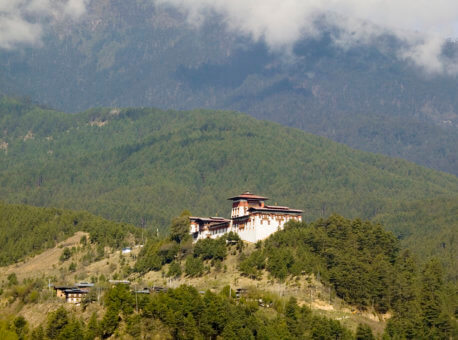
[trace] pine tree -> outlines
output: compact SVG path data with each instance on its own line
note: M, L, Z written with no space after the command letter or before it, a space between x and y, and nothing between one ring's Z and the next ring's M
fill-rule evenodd
M370 327L368 325L362 324L360 323L357 328L356 333L356 340L375 340L375 338Z

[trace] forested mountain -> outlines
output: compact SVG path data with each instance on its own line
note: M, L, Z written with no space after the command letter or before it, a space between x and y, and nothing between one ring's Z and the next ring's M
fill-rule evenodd
M157 8L151 0L130 1L90 1L86 16L78 23L65 21L51 27L46 33L42 46L0 51L0 93L27 95L37 101L59 109L72 112L98 106L124 107L129 106L149 106L178 109L202 108L240 110L256 117L274 121L333 139L359 149L403 158L431 168L458 174L458 111L458 83L455 76L427 75L408 63L399 61L392 49L399 42L388 36L369 46L360 46L344 50L337 48L326 33L316 40L306 39L298 42L293 50L293 57L285 61L283 57L271 52L263 42L255 43L228 33L218 17L197 29L189 26L183 15L170 9ZM452 51L456 43L450 42Z
M418 251L424 258L436 254L452 260L456 226L458 181L455 176L429 170L405 161L353 150L348 147L278 124L255 120L244 114L221 111L164 111L156 109L94 109L72 116L4 97L0 105L1 144L0 159L0 197L9 202L87 210L115 220L164 229L172 217L188 208L194 215L227 216L231 210L225 198L248 189L272 198L272 204L278 203L305 210L304 219L309 220L336 212L348 217L370 218L382 222L413 249L428 250L427 254Z

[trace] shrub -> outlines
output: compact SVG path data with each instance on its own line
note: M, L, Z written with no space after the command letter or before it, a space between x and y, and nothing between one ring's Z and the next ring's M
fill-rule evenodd
M212 239L208 238L206 239L200 240L195 244L194 249L194 256L200 257L204 260L214 259L217 260L222 260L227 256L226 244L225 239L221 237L217 239Z
M67 260L71 257L72 253L71 255L71 250L67 247L66 246L63 250L63 251L59 259L62 263L63 262Z
M202 259L193 257L189 257L186 259L185 268L185 272L187 276L194 277L200 276L203 274L204 268L203 262Z
M172 262L170 265L169 269L167 273L167 277L177 277L181 276L182 273L180 264L176 262Z

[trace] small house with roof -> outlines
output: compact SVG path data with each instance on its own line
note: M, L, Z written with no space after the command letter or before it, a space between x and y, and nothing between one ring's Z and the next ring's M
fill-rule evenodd
M229 198L232 203L231 219L226 219L222 217L190 217L191 227L190 232L195 243L198 239L211 238L217 238L231 231L239 235L242 240L254 243L258 241L266 238L276 231L283 229L285 223L291 220L298 221L302 221L302 210L294 209L284 206L274 206L266 205L265 201L269 199L266 197L255 195L249 192L244 192L243 194Z
M55 286L54 288L56 291L56 296L63 299L68 303L70 303L78 305L82 302L83 297L89 292L88 289L81 289L74 286Z

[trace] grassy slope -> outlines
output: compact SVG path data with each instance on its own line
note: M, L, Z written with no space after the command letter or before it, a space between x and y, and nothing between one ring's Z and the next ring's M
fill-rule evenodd
M273 203L285 204L305 210L304 216L308 220L335 212L348 217L376 218L384 221L389 229L406 236L406 243L420 250L411 240L417 229L423 240L428 240L431 234L454 234L455 220L440 219L434 228L423 227L421 211L429 204L420 202L426 199L439 199L445 202L443 214L453 213L458 191L458 179L454 176L426 169L405 161L353 150L348 147L293 129L254 119L240 113L198 110L189 112L165 111L153 109L94 109L79 114L69 115L25 104L9 99L3 99L0 106L0 142L8 143L7 152L0 152L0 196L7 201L87 210L109 218L139 224L142 217L151 225L165 227L172 216L187 208L194 214L217 215L228 216L230 209L226 198L247 189L271 197ZM412 215L408 223L398 223L406 208ZM431 253L439 251L434 244Z
M91 240L103 246L120 247L125 243L130 235L140 235L140 230L132 225L125 224L109 221L86 212L80 212L51 208L44 208L13 204L5 204L0 201L0 266L2 266L19 261L30 255L34 255L54 246L59 242L80 231L89 232Z
M299 280L289 279L284 282L274 282L267 278L267 273L261 280L253 280L241 275L237 268L240 254L234 255L229 254L224 262L228 270L220 273L213 270L201 277L192 278L184 276L178 279L171 280L163 277L161 271L149 272L144 276L131 276L138 286L170 286L175 288L183 284L195 286L198 290L207 290L220 291L226 285L249 288L251 293L269 297L282 304L286 303L290 296L294 296L300 303L311 307L316 314L323 315L330 318L340 320L342 324L353 330L362 322L370 325L376 333L381 333L385 326L384 320L378 320L370 311L354 313L355 307L347 304L333 294L331 303L329 303L329 288L318 281L313 276L303 277ZM79 243L80 237L86 233L78 232L73 236L60 242L56 247L47 250L38 255L23 262L5 267L0 273L0 280L7 281L8 274L15 273L20 283L27 278L52 278L52 284L72 284L75 280L75 276L78 280L89 281L91 277L103 274L106 278L111 278L115 272L121 271L121 259L125 260L125 265L134 266L136 257L140 248L134 248L131 256L121 256L119 251L108 252L102 260L94 262L88 265L84 265L81 260L87 249ZM46 320L46 314L62 305L55 300L48 300L33 304L25 304L18 313L18 306L13 304L2 309L4 315L12 314L24 316L34 328ZM73 255L71 259L63 263L58 260L64 246L82 249L79 253ZM103 314L103 310L97 303L89 304L87 311L79 310L79 315L87 322L93 311ZM78 264L75 272L68 272L68 263L73 261ZM254 245L249 245L245 251L249 252L253 251ZM310 292L310 286L314 286L312 296ZM266 309L270 314L275 312L271 309Z

